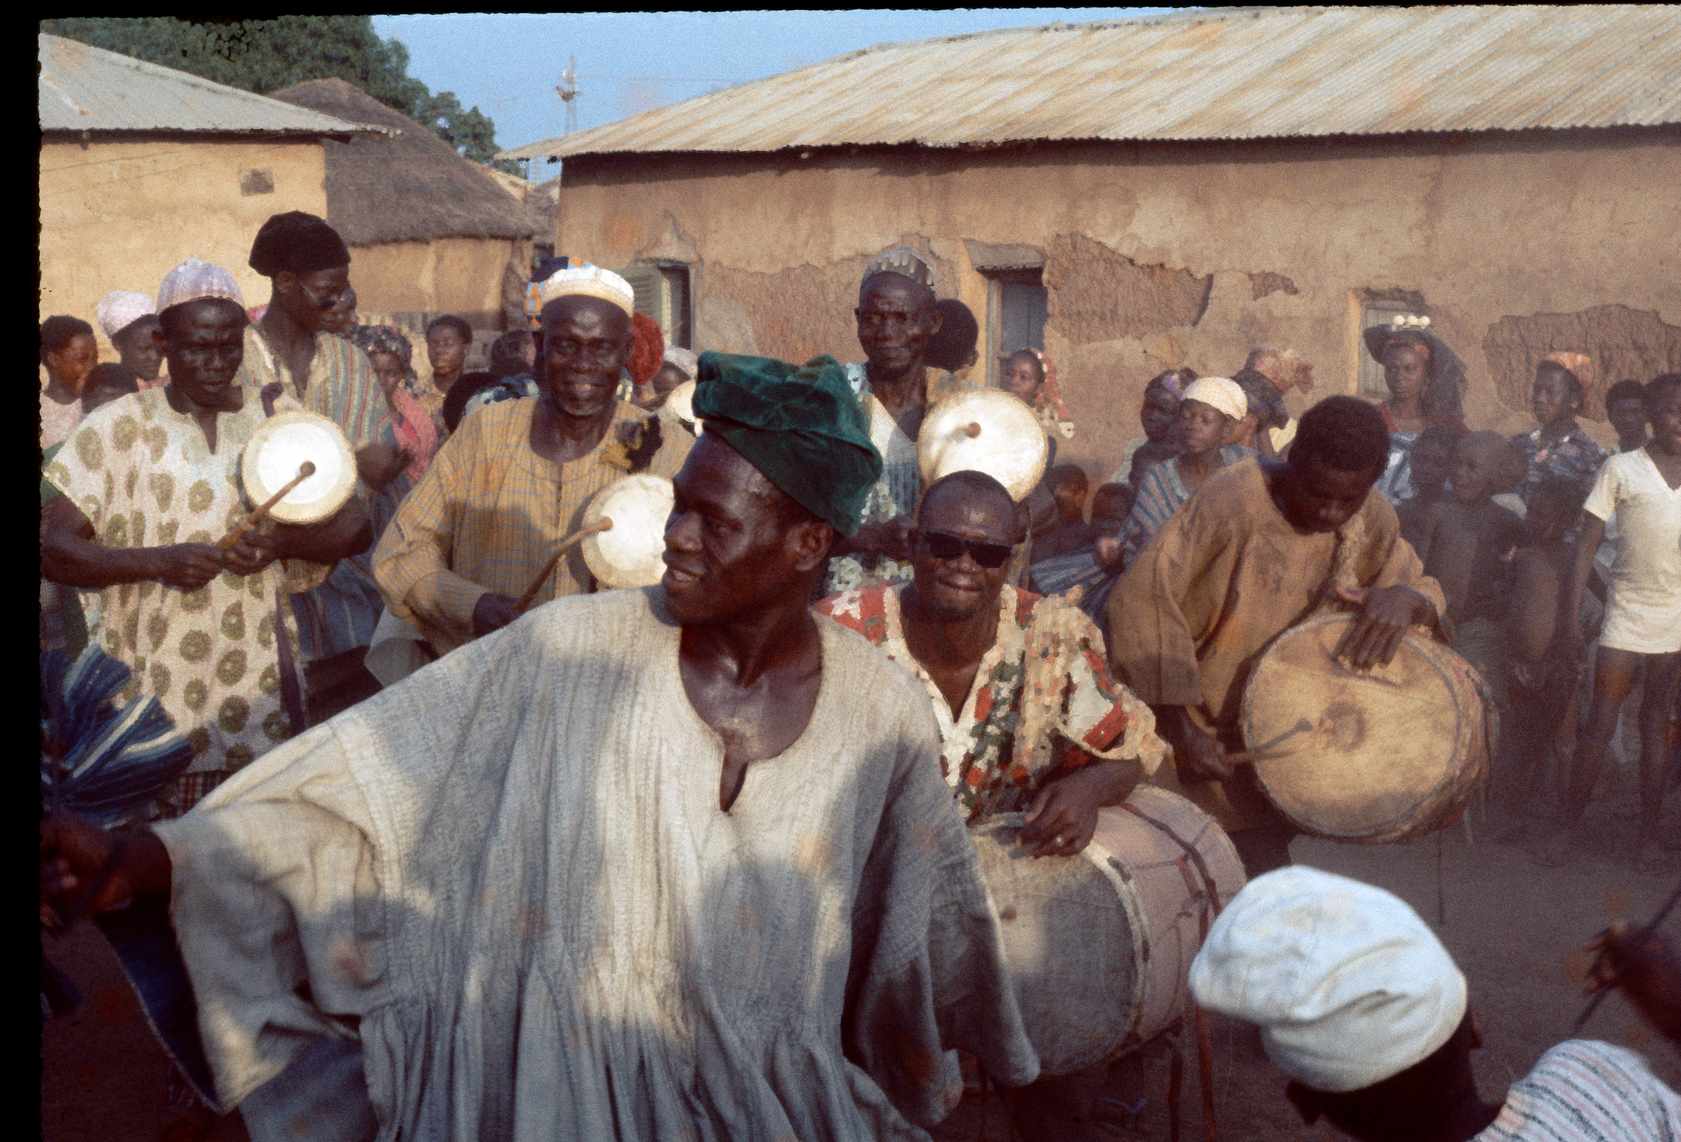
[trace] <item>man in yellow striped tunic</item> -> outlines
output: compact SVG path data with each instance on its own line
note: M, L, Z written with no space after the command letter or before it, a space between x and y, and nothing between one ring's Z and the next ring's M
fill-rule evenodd
M661 434L657 418L615 398L620 371L632 347L633 290L620 276L591 265L560 270L543 283L544 393L539 400L494 403L467 419L439 452L425 476L405 500L374 552L374 574L393 614L416 625L436 654L444 654L513 620L518 599L549 562L559 541L581 527L584 509L595 494L632 470L671 477L682 465L693 439L683 433ZM592 590L593 581L578 548L572 548L537 593L537 603Z

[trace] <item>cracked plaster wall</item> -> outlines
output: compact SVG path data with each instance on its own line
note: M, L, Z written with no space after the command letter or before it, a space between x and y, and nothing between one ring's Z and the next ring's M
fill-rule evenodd
M1286 398L1295 412L1323 394L1354 391L1359 349L1354 290L1411 289L1424 295L1435 326L1468 363L1467 416L1474 426L1514 431L1528 426L1526 386L1542 341L1591 333L1598 351L1634 365L1669 358L1681 312L1681 245L1674 240L1675 186L1681 184L1681 130L1553 133L1544 138L1476 138L1279 142L1223 146L1066 144L961 153L899 149L778 155L588 157L569 161L557 216L556 249L612 266L643 257L677 257L693 265L699 347L805 357L821 352L859 359L851 314L861 267L878 250L903 241L933 257L943 296L957 296L987 323L987 288L963 241L1030 246L1044 253L1049 305L1046 339L1079 430L1063 454L1105 477L1107 460L1140 433L1135 411L1147 377L1171 365L1230 375L1257 343L1295 348L1313 362L1317 388ZM1501 321L1562 314L1541 333ZM1615 306L1637 315L1582 317Z

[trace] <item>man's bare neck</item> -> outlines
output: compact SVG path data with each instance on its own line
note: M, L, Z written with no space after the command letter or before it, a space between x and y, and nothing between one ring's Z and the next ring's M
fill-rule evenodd
M926 666L942 668L973 667L996 642L999 604L997 599L989 600L972 615L961 619L947 619L929 614L923 606L913 583L901 594L901 613L907 644L916 658Z

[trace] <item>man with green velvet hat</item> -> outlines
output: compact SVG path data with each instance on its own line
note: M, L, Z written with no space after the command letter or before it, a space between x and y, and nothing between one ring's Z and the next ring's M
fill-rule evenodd
M962 1085L949 1046L971 1050L1000 1082L1023 1085L1037 1076L970 841L938 772L939 739L924 695L899 665L806 606L836 535L852 531L881 464L839 366L704 354L694 408L706 427L676 478L661 586L559 599L470 644L251 765L183 820L115 836L60 817L44 825L42 890L58 911L87 900L139 979L156 1027L173 1030L172 1054L224 1104L238 1103L259 1133L306 1120L314 1137L676 1138L917 1139L956 1104Z

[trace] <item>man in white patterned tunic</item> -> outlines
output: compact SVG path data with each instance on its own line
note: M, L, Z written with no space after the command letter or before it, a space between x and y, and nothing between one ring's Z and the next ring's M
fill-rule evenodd
M42 509L42 573L52 581L82 589L91 641L131 668L133 689L157 697L179 727L189 730L196 757L169 800L181 812L225 778L288 737L302 724L284 698L299 691L287 668L297 655L296 630L286 596L322 581L334 560L368 547L372 536L359 506L313 528L267 524L224 552L213 546L245 513L236 476L241 450L267 416L260 402L237 381L246 318L238 289L228 272L191 258L166 276L158 297L171 383L116 400L85 419L45 471L46 479L63 494Z
M228 1103L240 1103L255 1139L303 1123L312 1138L595 1139L916 1139L955 1104L962 1084L944 1048L971 1049L1001 1082L1027 1083L1037 1076L970 841L937 769L938 739L926 698L900 667L806 606L836 531L850 530L881 467L838 366L824 357L806 366L704 354L695 407L706 428L677 478L661 587L559 599L444 658L269 755L180 821L113 836L63 817L44 825L42 889L57 910L89 897L177 1058ZM176 944L156 937L171 924L197 1005L168 968Z

